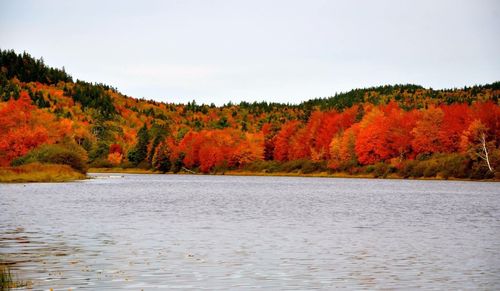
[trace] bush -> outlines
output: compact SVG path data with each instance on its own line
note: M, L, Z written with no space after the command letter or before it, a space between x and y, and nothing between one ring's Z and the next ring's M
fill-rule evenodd
M408 178L413 176L415 167L418 163L417 161L413 160L407 160L402 163L399 171L399 175L404 178Z
M422 177L435 177L439 176L446 179L451 177L458 178L464 178L469 177L472 166L466 157L456 153L451 154L436 154L432 156L427 156L427 159L423 160L409 160L402 163L399 173L403 178L413 177L417 178ZM480 176L484 173L479 173L478 176Z
M432 159L421 163L424 165L423 177L435 177L439 171L439 167L440 161L435 159Z
M82 148L75 144L66 144L64 145L56 144L44 145L31 151L24 156L17 159L12 162L13 167L36 162L54 164L62 164L67 165L82 173L86 173L87 169L86 161L87 159L86 152Z
M277 163L278 162L272 161L256 160L243 166L243 170L249 171L252 172L269 172L270 167L271 168L276 167Z
M115 166L108 160L103 158L99 158L97 159L96 159L90 163L90 167L95 168L112 168Z
M89 154L90 162L93 163L100 159L107 159L109 152L110 145L108 143L100 141L94 146L90 149Z
M280 168L281 172L291 173L292 172L299 172L300 169L302 169L302 165L303 165L305 161L303 160L295 160L291 161L288 161L280 165Z
M136 167L140 169L148 170L151 169L151 164L146 160L144 160L138 163Z
M362 169L361 168L356 166L356 167L347 168L346 170L348 174L352 175L356 175L362 173ZM329 173L331 173L330 171Z
M416 158L417 161L423 161L427 160L431 158L431 154L429 153L421 153L417 155Z
M329 171L326 161L320 162L316 162L309 160L297 160L289 161L282 163L275 161L269 161L257 160L245 165L243 168L244 170L252 172L259 172L274 173L278 172L287 173L293 173L291 172L306 174Z
M365 167L365 172L368 173L373 173L375 169L375 166L373 165L369 165Z
M326 162L316 162L309 160L294 160L292 161L288 161L278 166L280 172L287 172L285 173L297 172L305 174L309 174L310 173L326 171L327 167Z
M136 167L129 161L125 160L120 164L120 167L124 169L132 168Z
M426 168L425 162L417 161L411 172L411 176L414 177L422 177L424 176L425 166Z
M182 167L184 166L183 162L184 156L185 158L185 153L181 152L178 157L174 160L171 166L171 170L173 173L177 173L181 171Z
M351 173L356 171L355 168L357 168L359 165L356 159L352 159L345 162L340 163L338 170L343 171L347 171L345 172Z
M441 162L439 175L446 179L450 177L461 178L467 178L469 169L467 160L465 157L458 154L451 154L443 157Z
M380 178L378 177L386 178L390 173L394 172L395 168L394 167L389 165L382 162L381 162L374 165L373 166L373 173L375 177Z
M302 164L301 172L305 174L313 173L318 172L323 172L327 170L326 162L315 162L307 160L307 161Z
M473 179L490 179L495 177L494 173L493 173L486 167L482 161L478 162L471 162L472 166L471 165L470 175L469 177Z
M279 172L281 171L281 167L279 162L273 161L267 161L268 164L266 169L264 170L268 173L272 173Z

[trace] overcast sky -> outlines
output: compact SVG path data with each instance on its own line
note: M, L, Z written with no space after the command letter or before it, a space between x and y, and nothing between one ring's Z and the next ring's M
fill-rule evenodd
M76 79L106 83L114 86L127 95L170 102L186 102L194 99L199 103L217 103L263 100L295 103L312 98L330 96L337 92L368 86L401 83L413 83L435 88L461 87L465 85L482 84L500 80L500 1L440 1L436 0L354 1L249 1L16 1L0 0L0 48L26 51L36 57L43 57L48 66L64 67Z

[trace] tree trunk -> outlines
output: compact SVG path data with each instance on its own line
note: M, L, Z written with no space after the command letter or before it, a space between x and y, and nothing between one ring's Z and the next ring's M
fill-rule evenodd
M481 136L481 141L483 149L484 155L480 155L480 157L484 159L486 162L488 167L491 172L494 172L491 166L489 159L489 155L488 150L486 146L486 142L485 135L483 132Z

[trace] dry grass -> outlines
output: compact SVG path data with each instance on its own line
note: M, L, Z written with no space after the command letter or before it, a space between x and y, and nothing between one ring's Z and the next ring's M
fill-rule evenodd
M61 182L85 179L86 175L78 172L66 165L32 163L16 167L8 167L0 168L0 183L14 183L37 182Z
M30 288L32 287L32 283L28 281L29 282L20 281L15 279L7 265L0 265L0 290L9 290L13 288L17 288L24 287Z

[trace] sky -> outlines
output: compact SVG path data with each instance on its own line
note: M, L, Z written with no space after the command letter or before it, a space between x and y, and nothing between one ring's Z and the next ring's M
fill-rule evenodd
M296 103L316 97L327 97L350 89L390 84L410 83L440 89L500 81L500 1L494 0L445 1L435 0L360 0L348 1L292 0L212 1L208 0L158 1L18 1L0 0L0 48L27 52L36 58L43 57L47 65L66 69L75 79L104 83L117 87L120 92L130 96L182 104L195 99L197 103L214 103L267 101Z

